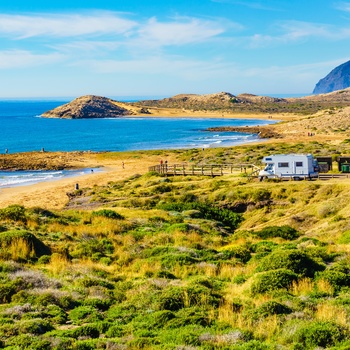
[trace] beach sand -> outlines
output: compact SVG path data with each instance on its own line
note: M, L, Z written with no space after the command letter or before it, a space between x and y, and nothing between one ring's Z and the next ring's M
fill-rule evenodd
M81 155L75 164L73 159L69 166L75 166L79 168L92 168L101 167L101 172L95 172L80 176L45 182L42 182L31 185L0 189L0 208L13 204L19 204L28 207L39 207L52 210L64 208L68 201L67 193L75 190L76 183L81 188L87 187L91 188L95 185L104 185L111 181L116 181L124 179L136 174L144 174L148 171L149 166L159 164L160 156L152 155L142 156L136 159L137 152L131 154L127 153L113 154L113 157L104 158L97 154L90 154L88 153ZM170 162L174 162L176 160L170 157L166 159ZM52 157L52 154L46 152L46 155ZM32 157L35 158L35 153L31 153ZM60 157L59 152L55 156ZM44 157L45 153L40 156ZM124 169L122 164L124 162Z
M0 190L0 208L13 204L19 204L29 207L40 207L53 210L64 208L68 201L67 193L74 191L77 182L80 188L91 187L95 185L104 185L111 181L116 181L124 179L136 174L143 174L147 172L149 166L159 164L160 155L143 154L137 157L137 152L113 153L113 156L104 157L100 155L87 152L69 153L34 153L18 155L23 157L20 162L36 160L39 166L48 159L53 163L57 161L57 166L84 168L103 167L103 171L77 177L73 177L49 182L44 182L33 185L10 188ZM309 142L313 141L328 142L335 145L350 137L350 107L334 115L323 112L313 116L298 116L285 114L279 115L273 115L273 120L282 120L283 122L274 125L262 126L273 130L282 135L282 138L265 140L259 142L280 143ZM159 110L159 115L171 117L196 116L203 117L203 112L195 112L190 115L185 111L165 111ZM223 115L227 118L241 118L270 119L269 115L253 114ZM223 118L222 113L209 113L205 116ZM174 154L168 160L169 164L177 161ZM312 131L313 136L307 136ZM338 130L343 127L342 133ZM124 170L121 163L125 164Z

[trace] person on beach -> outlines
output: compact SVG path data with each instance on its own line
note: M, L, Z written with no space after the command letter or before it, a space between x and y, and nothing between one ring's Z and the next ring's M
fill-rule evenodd
M124 170L124 162L122 162L122 167Z

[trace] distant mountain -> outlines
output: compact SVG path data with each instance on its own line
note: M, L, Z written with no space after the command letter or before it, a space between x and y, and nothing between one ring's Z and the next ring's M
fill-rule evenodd
M315 87L313 91L314 94L328 93L333 91L345 89L350 87L350 61L347 62L340 65L334 69L325 77L318 82Z
M117 102L105 97L96 96L92 95L88 95L79 97L68 103L46 112L42 114L43 117L52 118L82 119L83 118L115 118L127 115L133 114L133 112L125 108L118 106Z

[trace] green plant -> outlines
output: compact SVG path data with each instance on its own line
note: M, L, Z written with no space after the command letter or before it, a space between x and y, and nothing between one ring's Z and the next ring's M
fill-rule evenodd
M275 237L279 237L283 238L287 240L293 240L298 238L299 234L297 230L287 225L283 225L285 226L270 226L263 229L259 231L253 232L254 235L259 237L263 239L266 239Z
M298 275L292 271L287 269L281 268L282 269L271 270L273 271L262 272L254 275L253 280L250 290L252 295L259 293L271 292L277 289L288 288L292 283L292 282L297 280Z
M26 211L24 206L14 204L2 209L0 209L0 220L9 220L13 221L26 222Z
M276 249L271 253L262 259L258 267L257 266L257 271L266 271L284 268L292 271L298 274L308 277L314 277L315 272L324 270L325 266L317 262L311 258L305 253L295 249L287 250Z
M124 217L120 214L114 211L115 210L105 209L100 209L102 210L94 211L91 213L92 217L106 217L104 218L119 220L124 219Z
M307 324L297 332L295 337L295 341L300 344L306 349L313 349L316 347L320 347L327 348L335 345L339 342L343 340L347 335L347 331L342 327L332 322L312 322Z

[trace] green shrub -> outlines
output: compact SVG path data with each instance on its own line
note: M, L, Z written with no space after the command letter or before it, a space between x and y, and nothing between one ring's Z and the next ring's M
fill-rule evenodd
M23 334L28 333L37 335L46 333L47 332L54 329L48 320L34 319L32 320L21 321L18 326L18 330L20 334Z
M176 223L168 227L166 231L170 233L177 231L181 232L186 233L189 231L190 226L188 224L184 223Z
M280 269L284 268L307 277L314 277L315 272L324 270L325 266L318 263L307 255L306 253L294 249L288 250L282 250L278 249L273 251L272 253L262 259L257 269L258 272L271 270Z
M219 221L224 225L232 229L236 229L243 220L243 216L228 209L216 207L215 205L198 202L184 203L178 203L161 203L157 205L157 208L169 211L173 211L180 212L191 210L196 210L199 212L197 216L204 219L211 220Z
M2 209L0 209L0 220L8 220L15 221L26 222L26 211L24 207L23 206L14 204Z
M266 239L276 237L280 237L287 240L292 240L296 239L300 236L297 230L287 225L283 225L285 226L273 226L267 227L259 231L253 232L254 235L259 237L263 239Z
M341 236L338 241L339 244L349 244L350 242L350 230L346 231L341 234Z
M189 325L199 325L205 327L209 326L211 322L210 321L207 312L203 309L197 306L197 307L184 308L180 310L176 313L176 317L170 320L167 325L170 328L178 328L185 327Z
M320 347L327 348L335 345L346 337L347 333L344 328L334 323L330 322L310 322L298 331L295 336L295 341L300 344L306 349L313 349L316 347Z
M256 318L266 317L272 315L289 314L293 311L287 306L282 304L275 301L269 301L264 303L257 308L250 312L251 316L255 319Z
M24 230L9 230L11 231L0 232L0 252L2 257L5 258L14 259L18 260L39 257L43 255L50 255L51 253L50 249L41 241L32 234ZM19 247L22 242L28 247L28 252L23 251L23 247ZM16 253L16 249L18 250Z
M317 274L317 279L320 279L325 280L336 290L340 290L342 286L343 287L347 287L350 286L350 276L348 273L336 270L337 269L334 269L330 270L326 270Z
M73 338L86 337L94 338L98 338L100 334L100 333L97 327L92 325L85 325L83 326L82 326L73 330L72 333L71 332Z
M253 281L251 287L251 294L270 292L276 289L286 288L292 284L292 282L297 280L298 276L297 274L290 270L281 268L275 270L259 273L253 277Z
M158 309L161 310L165 310L176 311L181 309L181 308L185 307L184 292L182 288L178 287L172 287L164 290L161 294L159 298L158 305Z
M106 218L120 220L125 218L120 214L114 211L115 210L105 209L100 209L102 210L94 211L92 212L91 216L94 217L104 217Z
M9 281L5 282L4 279L0 285L0 304L5 303L10 303L11 301L12 296L17 293L17 288L16 283L12 281Z
M41 264L46 264L50 263L51 257L52 256L47 255L43 255L38 259L38 263Z
M74 324L78 324L97 321L102 319L102 316L94 307L90 306L79 306L70 311L69 317L72 321Z
M239 245L241 246L231 247L229 249L225 249L220 252L220 257L225 260L234 258L239 260L243 262L244 263L248 262L251 258L251 252L250 248L244 245Z

